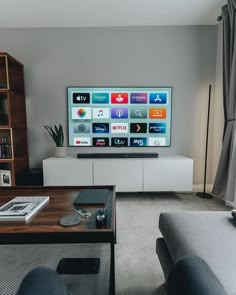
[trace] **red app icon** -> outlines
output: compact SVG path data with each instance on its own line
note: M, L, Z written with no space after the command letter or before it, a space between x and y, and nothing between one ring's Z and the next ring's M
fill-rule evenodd
M111 96L111 103L114 104L128 104L128 93L112 93Z

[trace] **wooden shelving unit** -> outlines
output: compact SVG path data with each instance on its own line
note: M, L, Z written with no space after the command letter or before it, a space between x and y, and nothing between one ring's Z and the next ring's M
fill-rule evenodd
M25 97L24 82L24 66L18 61L7 53L0 52L0 144L2 137L6 137L8 142L11 146L11 158L0 158L0 170L8 170L11 174L11 185L13 186L17 185L17 178L23 173L27 172L29 168L27 134L27 131Z

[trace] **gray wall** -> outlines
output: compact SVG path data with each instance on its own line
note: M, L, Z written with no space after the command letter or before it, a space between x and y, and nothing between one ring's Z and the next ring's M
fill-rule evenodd
M31 167L42 167L42 160L52 155L53 143L44 129L42 125L61 122L67 130L67 119L66 86L173 86L172 123L172 146L168 148L146 148L138 151L152 151L162 154L180 154L194 158L196 162L194 174L195 183L201 182L202 166L197 163L203 160L201 154L204 150L205 118L205 103L208 97L208 85L215 80L216 43L217 39L217 26L185 26L169 27L77 28L9 29L0 29L0 51L8 52L25 65L25 77L27 108L28 134L30 161ZM74 155L78 152L98 152L103 150L92 148L68 148L68 154ZM137 151L134 147L128 151ZM124 147L121 151L127 151ZM117 152L117 148L111 151Z

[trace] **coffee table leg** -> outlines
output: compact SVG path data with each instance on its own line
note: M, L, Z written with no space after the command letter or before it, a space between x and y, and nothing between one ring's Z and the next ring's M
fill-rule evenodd
M110 277L109 294L111 295L115 295L115 244L113 241L110 245L111 254L110 261Z

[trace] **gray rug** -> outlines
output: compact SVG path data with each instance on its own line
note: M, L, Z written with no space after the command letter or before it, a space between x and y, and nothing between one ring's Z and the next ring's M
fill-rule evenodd
M230 210L230 208L224 206L224 202L218 198L208 199L202 199L195 196L195 194L177 193L149 193L131 194L117 194L117 234L116 257L116 295L150 295L154 294L159 295L165 295L164 278L158 259L155 252L155 246L156 238L160 236L158 225L159 214L164 211L183 210ZM74 244L65 245L31 245L9 246L0 246L0 295L14 295L24 275L30 270L39 265L44 265L56 269L57 265L61 258L70 257L101 257L100 271L98 274L82 275L62 275L70 295L104 294L108 294L109 272L109 246L105 244L96 245L92 244L88 245Z
M56 270L59 261L63 258L70 258L97 257L101 258L100 263L100 270L98 274L76 275L62 275L70 295L83 294L95 294L108 295L109 278L109 260L106 253L110 251L108 244L60 244L54 245L24 245L0 246L0 261L1 265L0 270L0 295L11 295L15 294L25 274L35 267L41 265L49 267Z

